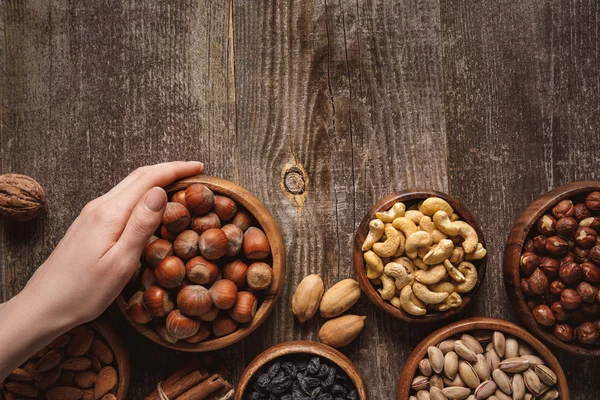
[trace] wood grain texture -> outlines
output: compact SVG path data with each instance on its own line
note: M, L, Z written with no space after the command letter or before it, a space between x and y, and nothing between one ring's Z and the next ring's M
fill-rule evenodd
M477 301L467 313L515 320L502 286L501 255L511 225L528 203L553 187L572 181L598 179L600 88L599 74L599 5L591 0L458 1L454 0L322 0L298 2L179 0L173 2L4 0L0 5L0 171L32 175L48 192L48 210L30 224L4 224L0 232L1 295L4 300L15 295L52 250L85 203L109 189L136 166L175 159L200 159L207 164L207 174L235 181L264 201L282 228L287 250L288 273L285 288L271 318L244 341L218 353L229 363L235 379L251 359L270 345L294 339L315 340L322 317L300 326L290 312L292 291L306 273L321 273L327 286L353 275L351 253L353 232L370 206L391 192L417 186L444 191L462 200L481 223L489 248L488 270ZM364 334L344 351L367 378L371 399L394 399L398 374L414 345L437 326L416 328L386 316L363 297L354 312L368 316ZM181 356L142 339L115 313L109 314L130 349L133 369L130 399L141 399L181 363ZM600 382L578 378L595 369L591 362L560 355L575 399L587 399L600 389Z

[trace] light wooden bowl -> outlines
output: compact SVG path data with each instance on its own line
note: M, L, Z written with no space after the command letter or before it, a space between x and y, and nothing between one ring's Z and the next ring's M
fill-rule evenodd
M379 201L367 212L357 229L354 239L353 254L353 261L360 286L369 299L379 308L394 317L408 322L419 323L429 323L446 319L458 314L466 308L478 290L485 275L487 256L480 260L472 261L478 272L478 283L472 291L463 295L463 301L460 307L455 308L442 312L420 316L411 315L391 305L383 299L367 278L363 256L362 245L369 231L369 222L375 218L376 212L388 210L395 202L404 202L407 208L429 197L438 197L446 200L461 217L466 222L476 230L481 244L487 248L483 234L475 218L461 202L447 194L429 189L412 189L394 193Z
M114 329L104 320L96 320L89 323L90 326L102 336L113 352L115 360L116 368L118 375L118 382L116 395L117 400L125 400L127 396L130 382L131 370L129 355L122 341Z
M327 359L340 368L346 373L353 383L357 391L360 400L367 400L368 396L366 386L356 366L343 354L331 347L321 343L309 341L293 341L279 344L272 347L259 354L247 367L242 374L239 380L235 393L234 400L243 400L243 396L246 389L249 385L257 371L270 362L279 357L297 354L306 354L317 355Z
M176 350L188 352L205 352L224 348L243 339L260 326L267 318L273 309L277 299L283 288L285 281L286 260L284 242L277 224L273 217L263 203L247 190L231 182L219 178L199 175L177 181L165 188L168 194L184 189L193 184L198 183L203 184L216 193L224 195L234 200L248 210L254 217L268 238L271 249L273 280L262 303L251 322L242 325L237 330L230 334L219 338L214 338L195 344L179 341L175 343L171 343L164 340L149 326L134 322L127 314L125 298L121 295L117 298L116 303L121 312L130 324L145 337L162 346Z
M558 361L546 346L522 328L510 322L498 319L479 317L477 318L471 318L459 321L446 326L432 333L420 342L410 355L401 373L398 386L397 397L398 400L406 400L409 398L410 388L413 378L417 370L419 362L427 355L427 348L451 337L457 335L467 332L477 330L495 330L512 335L522 340L527 344L545 361L547 366L553 370L557 376L557 382L556 387L560 394L559 400L569 400L569 391L565 375Z
M504 254L503 268L505 289L518 317L532 333L551 346L573 354L588 356L600 356L600 348L592 348L562 341L555 337L551 330L538 324L535 320L528 306L520 284L521 277L520 272L520 258L523 246L537 220L559 202L565 199L569 199L593 191L600 190L600 181L588 181L586 182L574 182L550 191L530 204L516 221L509 235Z

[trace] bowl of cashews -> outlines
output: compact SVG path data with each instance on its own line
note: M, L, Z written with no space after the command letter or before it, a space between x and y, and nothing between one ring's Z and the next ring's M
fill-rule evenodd
M486 247L483 234L475 218L460 201L444 193L427 189L412 189L392 194L376 203L365 215L355 234L353 250L353 260L359 283L363 291L375 305L393 317L409 322L428 323L452 317L464 309L477 291L484 277L486 264Z

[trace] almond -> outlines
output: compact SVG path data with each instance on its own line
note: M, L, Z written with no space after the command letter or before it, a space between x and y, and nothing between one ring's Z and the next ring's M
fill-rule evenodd
M82 400L95 400L94 394L94 390L92 389L86 389L82 391L83 395L82 396Z
M60 376L57 382L55 383L59 386L68 386L72 385L75 373L76 372L70 371L62 371Z
M338 316L353 306L358 300L361 294L361 290L357 281L352 279L346 279L339 282L326 291L320 303L320 312L323 317L330 318Z
M92 388L97 380L97 374L91 371L83 371L75 374L74 379L74 383L81 388L87 389L88 388Z
M91 360L87 358L83 357L74 357L63 361L60 365L61 369L69 371L83 371L90 368L92 364Z
M116 387L117 383L117 373L115 369L111 366L107 366L102 369L98 375L94 388L94 395L95 399L99 399L106 394L111 391Z
M109 347L105 344L99 340L94 340L91 346L91 353L100 361L105 365L112 364L114 358L113 353Z
M318 336L320 341L325 344L335 348L343 347L347 345L355 339L364 327L365 316L360 316L348 314L328 321L323 325L319 331Z
M83 392L79 389L71 387L65 386L60 386L62 387L57 387L50 390L46 393L46 400L78 400L82 398Z
M49 371L40 374L36 376L36 380L35 386L41 390L46 390L51 386L56 383L61 374L60 367L56 367Z
M88 356L87 356L90 360L92 364L91 368L95 373L99 373L100 372L102 368L102 364L100 362L97 357L92 354L88 354Z
M79 331L70 341L66 348L67 354L77 357L82 356L86 354L90 348L94 339L94 333L90 328L86 328Z
M292 312L298 319L302 323L312 318L319 307L324 291L324 284L319 274L313 274L305 277L298 286L292 298Z
M28 397L37 397L40 391L32 385L28 383L20 382L9 382L5 384L5 389L14 394L19 396Z
M32 376L27 370L21 368L17 368L9 375L9 379L15 380L16 381L29 382L33 381L33 377Z
M51 349L63 348L68 345L71 340L71 336L67 334L62 334L51 342L48 346Z
M59 350L51 350L42 357L35 365L35 373L43 372L47 371L58 366L63 358L63 353Z

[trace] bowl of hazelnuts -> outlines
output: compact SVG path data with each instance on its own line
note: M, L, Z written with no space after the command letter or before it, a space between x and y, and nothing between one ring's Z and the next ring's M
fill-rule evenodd
M285 252L283 240L277 224L262 202L249 192L229 181L207 176L196 176L178 181L165 188L169 198L160 227L148 242L141 256L139 269L116 301L118 307L128 321L139 333L162 346L182 351L203 352L224 348L246 337L266 320L273 308L285 282Z
M553 190L531 203L515 223L509 236L504 255L504 277L506 290L518 316L530 331L550 345L575 354L600 357L600 182L575 182Z

